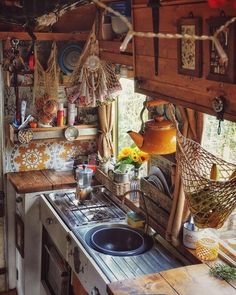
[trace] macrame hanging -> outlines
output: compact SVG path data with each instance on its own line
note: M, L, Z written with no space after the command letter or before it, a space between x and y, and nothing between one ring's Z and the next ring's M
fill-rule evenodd
M201 228L221 228L228 217L236 207L236 165L227 162L215 156L207 151L199 144L190 139L184 137L178 129L178 124L174 117L173 119L177 127L177 162L181 172L181 177L185 194L189 208L193 216L195 225ZM220 174L220 180L214 180L210 179L210 175L213 164L218 166Z
M47 67L45 70L44 68L40 62L39 59L38 52L38 48L36 44L35 47L35 59L34 80L34 97L36 101L40 98L44 96L45 94L49 96L50 99L56 99L58 98L59 76L59 68L57 62L57 49L56 44L54 41L52 44L51 52L47 63Z
M72 74L70 80L70 86L67 90L67 96L69 101L74 101L78 98L85 103L86 106L96 106L105 103L109 102L113 99L112 95L117 91L122 89L111 64L106 61L102 60L98 57L99 53L99 49L97 40L94 33L92 33L85 47L84 51L79 60L78 64L76 68Z

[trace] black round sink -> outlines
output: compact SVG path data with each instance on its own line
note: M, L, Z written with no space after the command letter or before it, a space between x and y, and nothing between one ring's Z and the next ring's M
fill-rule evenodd
M153 242L152 238L135 229L128 227L130 226L123 225L117 224L119 225L103 225L97 226L93 228L88 231L85 237L86 243L91 247L97 251L102 253L117 256L129 256L142 254L148 250L153 246Z

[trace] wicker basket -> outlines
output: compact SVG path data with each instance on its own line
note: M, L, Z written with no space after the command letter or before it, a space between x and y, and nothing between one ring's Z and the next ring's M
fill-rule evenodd
M140 207L144 212L145 210L145 205L146 203L147 212L148 216L152 218L155 222L162 226L165 230L167 227L169 218L169 214L171 210L172 203L172 199L157 189L157 188L144 178L141 178L140 183L140 188L142 192L143 190L145 200L145 204L144 205L144 201L141 197L140 200Z
M124 193L130 190L130 183L117 183L112 180L103 172L99 169L96 169L95 176L98 181L102 184L110 191L115 195L117 196L121 196L125 194Z

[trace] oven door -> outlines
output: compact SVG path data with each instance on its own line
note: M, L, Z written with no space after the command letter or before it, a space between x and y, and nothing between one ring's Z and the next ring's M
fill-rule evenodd
M47 232L45 228L43 228L42 256L42 263L41 280L48 294L55 295L67 295L71 294L70 291L70 268L66 261L62 258L51 239Z

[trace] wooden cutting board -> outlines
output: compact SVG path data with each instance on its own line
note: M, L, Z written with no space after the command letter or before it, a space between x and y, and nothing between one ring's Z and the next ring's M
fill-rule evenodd
M18 172L8 173L8 178L10 182L11 182L17 193L27 193L43 191L52 190L53 187L51 182L46 178L42 172L43 171L25 171L23 172Z
M53 190L57 189L61 189L72 188L76 186L76 183L73 172L71 171L64 171L46 170L42 170L43 175L45 176L48 181L52 184L52 188Z
M232 285L223 280L221 280L209 275L209 267L204 264L199 264L179 268L161 272L156 274L152 274L139 277L109 284L108 287L108 295L136 295L153 294L158 295L162 294L169 295L175 294L184 295L232 295L236 294L236 288Z

